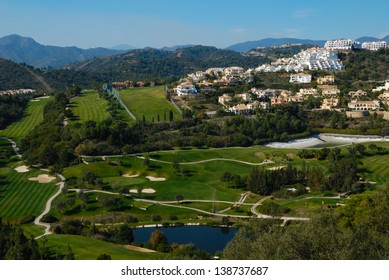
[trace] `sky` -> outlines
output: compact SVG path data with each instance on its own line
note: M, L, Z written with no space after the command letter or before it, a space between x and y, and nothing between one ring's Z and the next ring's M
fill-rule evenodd
M148 46L157 48L168 46L191 44L198 44L225 48L233 44L267 38L283 38L288 37L321 40L343 38L355 39L365 35L381 38L389 34L388 14L389 8L389 0L371 0L367 1L355 0L199 0L0 0L0 37L13 34L29 37L44 45L67 46L75 46L83 48L100 47L110 47L125 44L140 48Z

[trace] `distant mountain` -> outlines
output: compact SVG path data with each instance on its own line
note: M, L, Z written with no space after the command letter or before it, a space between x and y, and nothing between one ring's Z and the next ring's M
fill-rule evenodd
M389 45L389 35L385 36L387 37L382 38L383 41L386 41Z
M256 41L250 41L242 43L235 44L228 47L225 49L232 50L238 52L243 53L258 47L263 47L280 46L286 44L302 44L317 45L321 47L323 47L326 41L327 40L312 40L306 39L286 38L265 38L267 39L263 39Z
M31 38L19 36L20 35L11 35L0 38L0 57L11 60L18 63L25 63L32 66L40 68L54 68L73 63L82 62L97 57L115 55L124 52L119 50L113 50L102 48L81 49L76 47L62 47L41 45Z
M120 50L127 51L135 49L138 49L135 47L131 46L127 44L122 44L115 46L110 48L110 49L115 50Z
M178 45L170 47L164 46L166 47L160 48L160 50L167 51L176 51L178 49L186 48L196 46L192 44L188 44L186 45Z
M382 40L374 37L364 36L362 37L361 37L357 39L354 40L361 43L367 42L380 41Z
M211 67L220 67L239 66L247 68L256 67L260 64L270 62L269 59L261 57L247 57L234 51L218 49L214 47L202 46L191 46L193 47L180 48L173 51L167 51L149 48L135 50L122 54L110 57L106 57L96 58L86 62L75 65L72 69L82 72L87 72L90 74L96 75L108 81L123 80L148 80L174 78L179 78L189 73L200 70L205 70Z

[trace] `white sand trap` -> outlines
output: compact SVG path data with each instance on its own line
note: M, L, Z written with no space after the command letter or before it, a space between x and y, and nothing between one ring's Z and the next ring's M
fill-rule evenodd
M40 183L48 183L56 179L55 177L51 176L50 176L47 174L41 174L36 177L31 177L27 180L34 181L38 181Z
M15 168L15 172L16 171L19 173L25 173L29 171L28 167L24 165L23 166L19 166Z
M146 178L153 182L158 182L167 180L165 179L167 178L160 177L146 176Z
M122 177L130 178L134 178L140 176L138 174L132 175L127 174L123 174Z
M151 253L156 252L156 251L146 248L139 247L131 245L124 245L125 248L130 250L138 252Z
M149 194L157 192L153 189L151 188L146 188L141 190L143 194L144 193L148 193ZM136 189L130 189L130 193L138 193L138 190Z

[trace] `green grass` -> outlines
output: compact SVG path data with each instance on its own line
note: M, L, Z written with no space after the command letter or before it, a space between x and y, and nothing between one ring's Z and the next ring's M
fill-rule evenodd
M73 98L69 107L72 112L74 116L71 121L85 122L91 120L98 122L102 121L108 118L110 116L106 110L109 103L104 99L99 97L98 92L94 90L88 90L82 92L80 96Z
M36 176L43 173L37 169L26 173L18 173L9 167L5 167L0 169L0 216L4 221L17 222L23 218L31 215L38 216L43 210L48 199L55 193L58 188L54 183L42 184L33 181L29 181L28 178Z
M5 129L0 132L0 136L8 137L14 139L18 143L20 143L20 140L26 136L31 130L43 120L43 113L44 105L52 98L44 98L42 99L36 99L37 101L31 100L28 104L23 117L19 121L15 122L10 125Z
M157 86L153 87L135 88L120 91L120 96L121 98L128 108L135 116L138 120L142 120L144 115L147 122L151 122L153 117L155 122L157 122L158 114L160 118L160 121L164 121L164 114L166 114L166 121L170 120L169 119L169 111L172 110L174 120L181 119L181 116L171 103L167 100L165 95L163 86Z
M50 250L54 252L58 251L62 254L66 252L68 245L70 246L75 256L75 260L95 260L100 254L107 254L111 256L113 260L145 260L160 259L165 255L162 253L147 253L137 252L124 248L124 246L91 238L83 236L67 235L59 235L53 234L45 237L47 241L46 245ZM43 242L41 238L39 242Z

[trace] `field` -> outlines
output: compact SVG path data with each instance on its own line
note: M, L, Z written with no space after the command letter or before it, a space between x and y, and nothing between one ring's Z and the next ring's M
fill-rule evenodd
M138 120L142 120L144 115L146 121L151 122L153 118L156 123L158 119L158 114L161 121L169 120L169 111L171 110L173 113L173 120L181 119L181 115L179 113L170 102L166 99L163 86L158 86L154 87L134 88L133 89L121 90L119 95L128 108L135 116Z
M111 256L113 260L141 260L160 259L163 255L163 253L148 253L136 252L125 248L124 246L82 236L66 235L62 235L50 235L46 237L47 242L46 245L51 251L56 252L57 250L63 254L67 251L68 244L70 246L74 254L76 260L96 260L99 255L103 254L107 254Z
M0 136L8 137L13 139L17 143L19 143L21 139L25 137L31 130L43 120L43 110L44 106L51 98L41 98L39 99L34 99L30 101L23 117L19 121L15 122L10 125L5 129L0 132Z
M91 120L98 122L102 121L108 118L109 116L108 112L106 111L108 103L105 99L99 97L98 92L94 90L85 90L78 96L72 99L69 107L72 112L74 116L71 121L76 121L85 122Z
M12 222L17 222L26 217L31 216L37 216L42 212L47 201L55 192L58 188L55 183L41 184L27 179L43 173L38 170L33 170L26 173L19 173L10 167L2 167L0 170L0 217L4 220Z

